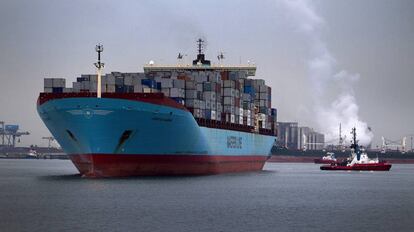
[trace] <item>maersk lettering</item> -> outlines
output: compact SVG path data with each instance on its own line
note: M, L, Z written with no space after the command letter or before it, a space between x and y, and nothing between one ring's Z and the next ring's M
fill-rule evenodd
M227 146L228 148L232 148L241 149L242 147L242 137L230 136L228 136L227 139Z

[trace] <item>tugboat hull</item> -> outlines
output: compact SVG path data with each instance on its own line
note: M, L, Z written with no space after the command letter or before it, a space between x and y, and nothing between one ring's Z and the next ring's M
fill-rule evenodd
M319 168L322 170L330 170L334 171L337 170L356 171L388 171L390 170L392 165L387 163L374 163L372 164L355 164L351 166L330 165L324 165Z

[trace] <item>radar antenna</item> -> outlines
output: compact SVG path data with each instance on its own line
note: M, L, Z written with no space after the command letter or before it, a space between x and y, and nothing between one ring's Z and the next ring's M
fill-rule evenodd
M101 54L103 51L103 45L99 44L97 45L96 45L95 49L98 54L98 61L95 63L94 64L97 69L97 98L101 98L101 72L104 67L104 63L101 62Z
M198 54L203 54L203 51L205 47L205 44L204 46L205 41L203 39L199 38L196 42L197 42L198 52Z

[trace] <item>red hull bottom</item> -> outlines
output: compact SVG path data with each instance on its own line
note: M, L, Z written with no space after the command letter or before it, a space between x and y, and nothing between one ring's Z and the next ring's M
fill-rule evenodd
M152 176L185 175L205 175L236 172L258 171L262 169L268 157L264 156L220 156L198 155L148 155L92 154L82 154L78 155L68 155L82 176L89 177L115 177L138 176Z
M387 163L381 163L377 164L356 164L352 166L348 166L332 165L324 165L319 168L322 170L342 170L361 171L388 171L390 170L392 165Z

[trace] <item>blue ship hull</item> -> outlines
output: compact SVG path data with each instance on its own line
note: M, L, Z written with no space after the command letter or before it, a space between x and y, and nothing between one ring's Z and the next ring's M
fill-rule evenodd
M275 136L215 128L201 127L190 112L182 108L136 100L113 98L71 97L69 98L51 99L38 105L37 110L42 120L63 149L69 156L82 175L89 176L119 176L142 175L192 175L261 170L270 153L271 148L275 141Z

